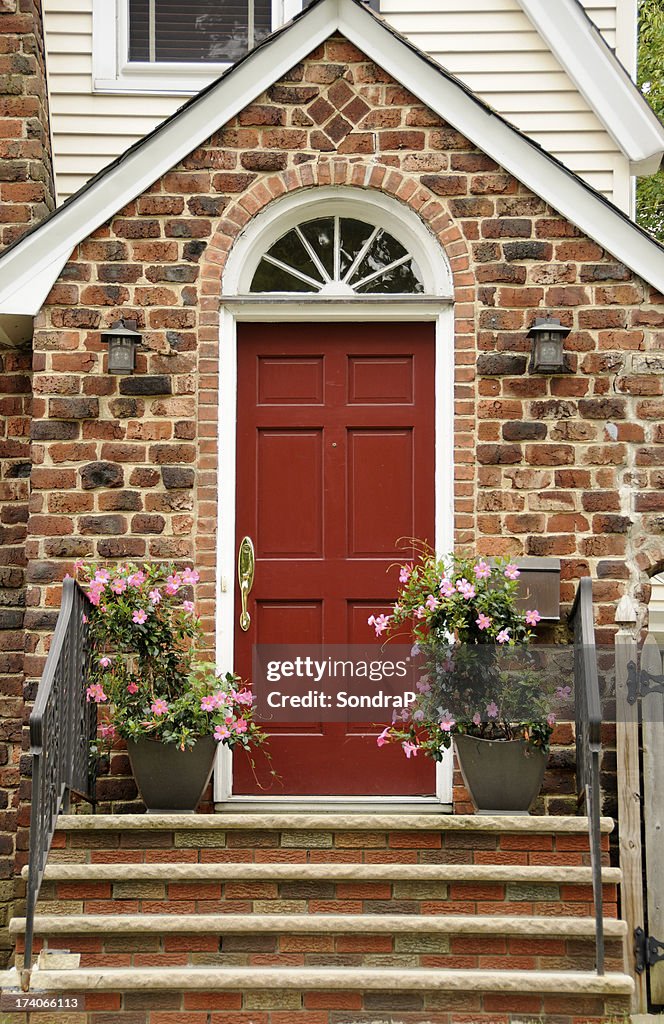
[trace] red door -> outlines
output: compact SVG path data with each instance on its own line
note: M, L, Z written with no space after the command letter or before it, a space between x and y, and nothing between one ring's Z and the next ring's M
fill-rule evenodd
M390 608L396 593L398 570L394 564L405 559L398 538L434 539L434 328L431 324L283 323L238 326L237 545L245 534L253 539L256 555L255 581L248 606L252 619L248 633L236 626L236 671L249 680L253 644L365 644L373 638L367 616ZM269 789L270 795L430 795L435 791L435 769L430 759L407 760L399 747L377 747L375 725L311 722L271 727L270 752L280 780ZM234 794L262 793L242 751L234 759ZM267 773L261 757L256 770L264 785Z

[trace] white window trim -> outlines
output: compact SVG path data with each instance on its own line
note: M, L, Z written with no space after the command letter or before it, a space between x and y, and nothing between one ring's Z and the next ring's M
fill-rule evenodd
M97 93L130 93L168 95L193 95L223 74L231 65L227 63L141 63L128 61L128 0L93 0L92 53L93 91ZM302 0L272 0L272 32L302 10Z

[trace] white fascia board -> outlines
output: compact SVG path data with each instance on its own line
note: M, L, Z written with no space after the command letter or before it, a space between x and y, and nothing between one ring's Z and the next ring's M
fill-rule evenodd
M36 314L65 263L76 245L195 149L316 47L338 28L337 0L330 0L312 8L306 16L291 24L289 28L222 77L219 82L180 116L175 115L143 146L121 158L119 163L71 201L71 205L50 219L2 257L2 281L0 285L0 313Z
M633 173L653 173L658 169L664 150L664 128L610 48L595 29L577 0L518 0L524 12L604 125L608 132L628 159Z
M433 64L421 57L392 32L384 30L376 19L367 26L365 13L350 0L340 0L341 16L339 29L373 60L399 81L404 82L417 97L555 209L661 292L664 287L664 260L661 247L573 174L486 107L453 80L439 72Z

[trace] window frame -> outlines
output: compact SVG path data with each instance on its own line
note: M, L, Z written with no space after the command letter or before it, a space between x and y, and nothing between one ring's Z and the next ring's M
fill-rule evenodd
M170 95L193 95L224 73L230 65L226 63L170 63L128 62L129 27L128 0L93 0L92 39L92 88L94 93L116 93ZM290 19L302 9L302 0L272 0L272 32Z

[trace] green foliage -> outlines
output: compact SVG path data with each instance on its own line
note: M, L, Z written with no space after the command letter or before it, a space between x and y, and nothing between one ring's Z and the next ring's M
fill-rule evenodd
M639 19L638 86L660 120L664 120L664 0L639 0ZM637 222L661 241L664 241L664 170L652 176L637 181Z
M377 633L395 636L401 627L417 640L411 655L423 673L416 684L419 696L410 709L401 713L378 739L379 747L391 742L400 743L408 759L421 752L439 761L456 732L492 740L524 739L532 746L547 750L556 717L552 710L554 693L559 702L569 696L569 688L556 687L558 673L547 679L540 663L528 653L528 645L533 636L527 626L536 625L541 616L535 608L524 613L518 607L518 566L497 558L492 566L483 558L466 558L454 554L439 559L426 545L420 545L416 562L401 567L400 580L401 588L391 616L370 617Z
M201 625L194 613L193 590L200 577L193 569L177 572L173 564L147 563L140 567L131 564L105 569L79 563L76 569L92 603L89 621L91 656L88 677L87 699L98 704L100 738L108 743L117 737L127 740L148 737L186 749L207 734L228 746L248 748L263 741L264 735L253 719L253 696L232 673L218 674L214 665L198 660L196 648L201 638Z

